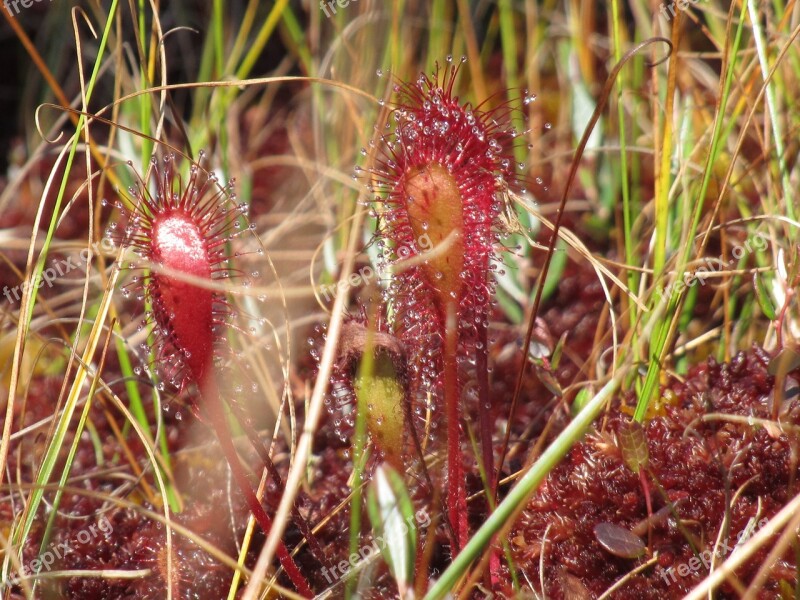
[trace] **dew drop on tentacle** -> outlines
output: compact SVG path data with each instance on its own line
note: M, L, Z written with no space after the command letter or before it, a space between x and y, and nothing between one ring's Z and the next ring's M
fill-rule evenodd
M151 272L146 285L139 275L122 275L121 296L124 300L151 301L152 311L145 315L145 323L156 334L158 347L153 349L161 357L183 357L176 373L156 361L160 387L186 388L186 376L198 380L212 364L231 369L232 361L225 356L231 347L253 347L263 335L264 323L260 307L265 299L246 296L249 281L243 274L248 273L255 279L259 277L261 250L251 250L258 245L254 226L247 221L248 204L237 200L232 178L223 189L218 183L219 177L202 166L206 154L200 151L197 164L175 165L173 155L166 155L161 162L155 156L151 161L147 182L136 176L138 183L128 190L129 205L134 208L120 210L125 222L125 237L119 241L131 246L144 260L144 265L161 265L167 273ZM196 278L214 280L219 275L230 281L230 289L245 293L244 300L229 295L228 291L201 287L169 275L170 270L184 272ZM247 302L249 311L228 311L230 318L220 322L216 305L227 298L229 307ZM237 217L226 222L219 217L234 210ZM113 221L106 229L110 232L120 231L120 226ZM181 302L183 297L192 297L193 303ZM184 169L190 175L184 179L179 172ZM154 186L155 192L151 197L148 186ZM144 324L135 326L143 332ZM216 343L223 338L227 343Z

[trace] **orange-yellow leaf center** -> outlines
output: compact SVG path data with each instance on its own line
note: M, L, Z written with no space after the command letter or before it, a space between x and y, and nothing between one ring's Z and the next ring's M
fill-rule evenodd
M420 167L416 167L407 174L405 181L405 191L408 202L408 213L417 248L426 249L421 240L425 240L431 255L422 266L422 270L429 283L439 292L441 307L458 297L462 284L461 275L464 263L463 219L463 204L461 191L453 175L444 167L435 163Z

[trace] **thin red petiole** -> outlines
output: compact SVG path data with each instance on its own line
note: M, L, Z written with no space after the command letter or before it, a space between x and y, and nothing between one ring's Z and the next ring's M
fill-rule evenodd
M202 389L201 411L205 413L215 433L238 486L244 495L250 510L267 536L271 530L272 522L254 492L238 457L226 425L226 416L223 403L216 384L212 377L206 377ZM286 573L299 593L305 597L312 598L314 595L307 581L302 574L284 544L280 542L276 553L280 563Z
M448 314L445 320L446 328L445 350L443 359L444 381L444 393L447 423L447 478L447 506L448 518L455 533L453 557L466 545L469 536L468 527L465 484L461 448L460 422L461 418L457 357L457 330L454 306L451 302L448 306Z

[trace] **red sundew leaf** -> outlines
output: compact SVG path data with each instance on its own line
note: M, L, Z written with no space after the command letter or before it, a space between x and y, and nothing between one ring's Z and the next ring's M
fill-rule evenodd
M395 87L398 101L392 114L396 125L390 135L382 136L380 151L372 168L370 185L383 227L378 231L379 245L384 248L383 259L393 273L388 297L393 301L396 334L408 350L411 399L431 396L435 411L444 408L447 436L448 516L452 524L456 553L467 539L466 495L461 452L461 380L459 361L468 357L473 361L478 384L481 455L484 465L493 465L487 355L487 331L495 282L490 267L502 225L500 215L504 196L516 181L515 164L509 143L518 136L510 122L508 104L491 111L462 102L452 93L459 66L453 66L451 57L441 72L438 65L432 77L422 74L413 82L400 83Z
M434 338L442 338L446 305L452 302L456 305L459 324L487 319L494 284L489 267L501 225L502 194L510 187L516 186L516 175L510 144L517 136L508 118L509 108L504 106L488 111L461 102L452 92L458 68L448 63L441 72L438 68L431 78L423 74L416 81L397 84L398 100L393 114L396 125L392 133L383 137L379 157L370 171L370 184L383 225L377 235L384 250L383 260L392 268L408 261L414 266L398 269L391 281L391 295L397 307L398 333L411 351L412 368Z
M134 270L151 269L149 277L136 276L121 290L126 297L132 290L137 299L151 301L152 310L147 319L155 334L156 366L161 379L182 390L189 384L202 381L230 346L224 342L226 331L232 328L237 312L232 299L211 286L241 277L243 285L248 285L248 279L229 265L233 257L229 251L228 242L249 230L245 220L246 204L234 204L233 182L221 186L214 175L193 164L185 181L176 170L174 156L168 155L161 161L152 159L149 182L141 181L129 190L134 206L130 211L117 204L127 214L124 234L111 228L110 236L135 251L143 261L124 268Z
M226 400L248 434L251 443L261 456L277 485L281 483L268 453L263 451L263 444L238 406L236 397L226 393L224 401L220 384L226 379L215 372L221 358L236 355L225 335L229 331L247 334L234 323L239 313L231 296L213 285L240 275L229 263L241 253L231 254L230 243L241 234L251 230L246 221L247 204L234 204L233 181L221 187L214 176L193 163L186 182L174 170L174 156L168 155L161 164L154 158L151 164L152 189L142 179L130 192L136 202L128 217L128 223L122 243L133 248L146 263L138 268L147 268L150 272L146 279L132 278L137 299L149 301L152 307L149 323L153 325L158 353L157 364L160 371L166 366L169 381L182 391L189 385L197 386L192 408L208 422L214 431L238 485L251 511L265 533L269 533L272 522L252 488L227 428ZM280 542L275 554L300 595L312 598L313 592L284 544ZM293 516L324 564L325 556L314 541L309 528L295 508Z

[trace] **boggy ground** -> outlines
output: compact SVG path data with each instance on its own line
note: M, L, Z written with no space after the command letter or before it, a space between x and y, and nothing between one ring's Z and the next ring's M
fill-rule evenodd
M718 364L712 359L691 369L684 380L673 379L662 391L661 410L643 426L647 452L636 451L644 473L642 477L631 468L628 425L634 403L631 393L619 397L596 428L553 471L522 514L509 537L518 566L538 592L542 581L548 598L596 598L624 576L630 575L611 597L623 599L680 598L707 576L714 552L717 566L797 493L799 400L797 394L798 370L786 376L778 421L772 421L775 379L770 373L771 355L757 347L737 355L730 363ZM793 597L798 581L796 555L790 550L772 566L758 594L759 598ZM735 573L742 588L729 583L720 588L717 598L735 598L756 576L773 544L766 544ZM606 526L611 523L637 535L641 541L633 544ZM772 424L754 426L751 419L763 419ZM648 493L653 506L649 514L646 500ZM631 573L647 563L643 571Z
M800 406L796 392L800 369L785 375L778 421L766 426L753 425L749 418L772 421L775 379L772 354L756 347L721 365L712 360L693 367L683 379L671 379L662 389L661 400L642 430L648 450L635 452L643 474L631 469L630 417L634 401L631 393L620 394L595 428L550 475L522 513L508 536L516 569L535 591L551 598L594 598L639 567L614 593L615 598L679 598L705 577L715 544L722 561L742 536L749 536L780 509L795 492L798 469L796 453ZM160 598L165 593L167 548L164 526L140 510L162 511L128 483L136 478L127 465L108 468L123 451L147 463L140 443L120 444L110 406L98 401L90 415L102 445L102 460L88 436L81 441L72 469L72 490L64 495L48 550L69 547L50 569L100 569L145 570L132 579L74 577L47 580L40 593L70 598ZM165 419L177 485L185 504L176 521L232 557L246 524L247 512L241 496L231 485L223 461L190 441L188 410L183 419L169 413ZM318 534L328 560L335 564L348 558L350 448L340 437L332 417L326 417L318 433L309 493L301 495L301 511L313 525L323 523ZM554 340L567 332L564 359L552 376L564 388L580 377L578 365L590 354L604 297L590 270L570 266L543 312ZM173 536L173 591L177 598L220 598L227 592L231 570L180 533ZM555 436L568 419L547 388L529 375L512 429L512 451L504 476L520 468L549 418L555 418L547 438ZM521 354L502 350L520 344L514 331L502 328L493 335L493 395L497 400L496 419L503 419ZM31 383L20 428L50 416L59 394L61 378L41 375ZM797 584L796 561L791 551L771 568L759 597L774 598L790 593ZM11 444L10 467L20 482L31 482L35 438L22 436ZM316 560L305 546L296 558L317 591L330 589L333 598L343 596L344 585L325 577ZM440 525L426 543L434 543L432 569L446 567L449 548L445 529ZM387 569L378 567L369 580L371 597L387 597L396 589ZM755 553L736 574L744 587L757 575L770 546ZM44 518L26 543L23 565L32 564L41 546ZM7 525L18 510L19 497L11 494L0 503L2 518ZM417 508L430 506L430 498L412 476L411 489ZM297 385L314 377L313 360L308 357L299 364ZM470 494L482 491L474 462L467 461ZM275 453L278 470L285 476L289 459L280 440ZM273 512L282 491L272 485L264 503ZM264 537L257 533L246 562L252 567ZM472 502L472 527L480 526L483 504ZM299 532L290 524L285 540L291 549L299 542ZM118 495L131 503L126 508L94 494ZM735 584L726 584L719 597L739 597ZM497 591L513 597L509 579L497 583ZM632 533L639 541L619 537L619 527ZM252 466L259 464L253 452L242 452ZM428 447L432 455L442 451L434 440ZM369 544L370 534L365 526L363 541Z

